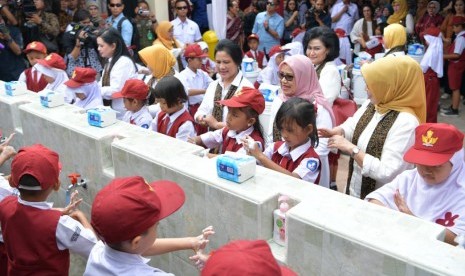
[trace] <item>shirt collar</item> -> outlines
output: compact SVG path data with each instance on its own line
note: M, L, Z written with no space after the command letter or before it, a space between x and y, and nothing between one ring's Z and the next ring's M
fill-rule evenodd
M124 18L124 14L122 13L120 13L115 19L112 15L111 18L112 22L119 21L123 16Z
M243 75L240 69L238 72L238 73L231 84L232 85L236 85L234 86L239 87L241 83L243 78ZM221 78L220 77L219 82L220 86L224 89L226 89L226 87L224 87L224 84Z
M289 153L289 148L287 144L288 143L283 143L278 149L277 151L280 155L285 156L291 156L292 160L295 161L311 147L311 139L308 139L308 141L302 145L294 149L290 152Z
M109 258L119 263L134 264L134 265L144 263L142 264L147 264L150 260L150 259L142 257L141 255L129 253L124 252L113 249L107 245L105 245L104 254Z
M188 77L192 77L192 78L196 77L200 72L198 71L202 69L198 69L197 72L194 72L191 68L187 67L185 68L187 69L185 69L188 76Z
M138 117L142 114L146 112L147 106L143 106L140 110L136 112L131 114L130 118L133 119L137 118Z
M45 210L51 209L53 207L53 203L51 202L41 201L43 202L31 202L23 200L19 197L18 200L19 203L24 205L40 209Z
M236 139L236 143L238 144L242 144L242 140L240 139L245 139L246 135L249 135L253 132L254 128L253 126L252 126L247 129L243 131L238 133L234 130L229 130L227 134L227 136L231 138Z
M166 118L166 116L169 116L170 120L170 123L173 123L177 118L183 114L186 110L185 105L182 109L170 115L168 114L166 114L164 118L162 119Z

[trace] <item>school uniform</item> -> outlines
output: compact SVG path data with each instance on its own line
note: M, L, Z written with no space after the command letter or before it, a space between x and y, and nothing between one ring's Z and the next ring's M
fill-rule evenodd
M290 172L298 174L302 180L318 184L320 179L320 173L321 165L320 158L311 145L310 138L306 143L290 151L288 145L283 141L279 141L269 145L265 150L264 154L275 163L279 165Z
M27 86L27 89L34 92L38 92L43 90L47 85L48 84L44 77L36 68L32 67L30 67L21 73L20 77L19 77L18 81L25 82Z
M215 62L211 60L211 59L207 57L207 58L202 59L202 64L201 69L208 74L210 73L210 71L215 69L216 67Z
M449 54L458 54L461 56L457 59L453 60L449 60L448 71L448 76L449 86L451 90L459 90L461 87L463 79L462 78L465 71L465 31L463 31L457 34L456 38L449 49Z
M252 126L247 129L239 133L226 127L200 135L203 144L208 148L215 148L222 145L221 153L225 153L227 151L231 151L240 153L247 154L247 153L243 147L242 139L245 139L247 135L254 139L258 144L258 145L262 151L264 147L264 140L258 131Z
M189 137L195 137L196 134L193 123L195 121L184 106L182 109L170 115L162 111L159 112L152 121L152 130L172 137L180 140L187 141Z
M135 125L139 126L146 129L149 129L149 125L150 126L153 119L149 111L147 106L143 106L140 110L136 112L128 111L125 114L122 121Z
M253 59L258 62L257 63L259 68L262 69L267 66L267 60L264 52L263 51L255 50L257 51L250 50L245 53L245 55L248 57Z

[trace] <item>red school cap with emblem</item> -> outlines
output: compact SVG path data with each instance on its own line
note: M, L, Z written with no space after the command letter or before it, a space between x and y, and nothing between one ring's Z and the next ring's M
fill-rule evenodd
M455 126L442 123L426 123L418 126L415 131L415 144L404 154L404 160L410 163L428 166L437 166L443 164L451 159L451 158L455 153L463 148L463 144L464 134L458 130Z
M23 50L23 52L27 54L28 53L32 51L35 51L40 52L44 54L47 54L47 50L45 45L42 43L37 41L33 41L27 45L26 49Z
M18 153L14 158L11 165L11 176L9 181L10 186L26 190L46 190L59 182L59 174L61 169L61 165L59 162L59 157L57 153L40 144L36 144L31 146L21 148ZM20 185L20 179L25 175L30 175L36 179L41 186L28 186Z
M230 99L218 101L219 104L229 107L237 108L246 107L250 107L255 110L258 114L262 114L265 108L265 101L263 96L259 90L249 87L243 87L235 93Z
M277 45L273 46L270 50L269 55L270 58L274 55L278 53L284 53L288 51L289 51L289 49L285 49L285 48L279 45Z
M171 181L163 180L147 183L144 178L137 176L116 178L98 192L92 205L91 216L91 225L104 242L111 244L117 243L129 240L143 233L157 222L177 211L185 203L185 193L179 185Z
M55 68L63 70L66 70L66 65L64 59L59 55L55 53L52 53L43 59L40 59L36 62L48 68Z
M92 68L90 68L76 67L72 74L71 78L63 84L65 84L65 85L72 88L76 88L88 83L91 83L95 81L97 72Z
M143 100L147 99L149 88L145 82L141 80L137 79L130 79L125 82L125 83L121 91L113 94L111 97L115 99L120 98L127 98L134 99Z
M184 52L184 57L189 58L203 58L208 56L208 54L204 53L201 48L200 45L196 44L189 44L186 48Z
M207 276L226 275L252 275L275 276L296 276L297 274L288 268L283 266L279 266L273 255L269 246L265 240L254 240L250 241L244 240L237 240L229 243L213 252L206 263L204 268L201 273L202 276Z
M259 40L259 36L256 34L250 34L247 38L247 40L256 39L258 42Z
M465 24L465 17L461 16L455 16L452 18L452 22L451 25L460 25Z

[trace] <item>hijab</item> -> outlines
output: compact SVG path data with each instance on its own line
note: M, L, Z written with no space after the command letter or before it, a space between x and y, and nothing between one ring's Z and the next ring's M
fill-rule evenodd
M155 40L153 44L157 44L161 43L163 45L169 50L173 49L174 48L180 48L180 45L174 37L171 40L168 35L169 31L173 26L171 22L167 21L161 21L157 27L156 30L157 39Z
M389 56L377 60L371 63L362 65L361 71L369 90L378 101L375 107L380 114L384 114L391 110L402 112L407 112L413 115L418 119L419 123L424 123L426 120L426 97L425 86L423 81L423 73L421 68L415 60L407 56L395 57Z
M58 88L65 82L69 79L68 76L65 71L57 68L50 67L50 68L37 63L34 67L41 73L45 75L54 79L54 82L47 84L46 88L44 89L49 89L53 91L57 91Z
M431 4L434 4L435 5L435 9L433 13L433 16L436 16L440 10L440 3L437 1L433 1L435 0L428 2L427 6Z
M384 33L383 37L384 45L386 49L391 49L397 46L403 46L406 44L407 40L407 36L406 32L405 27L399 24L390 24L384 29Z
M82 100L77 97L76 96L76 101L74 105L81 107L85 109L95 108L103 105L101 91L98 82L94 81L95 82L83 84L82 86L76 88L72 88L68 87L68 88L71 92L72 93L80 93L85 94L86 98Z
M404 21L408 13L408 6L406 0L395 0L391 3L393 7L395 3L398 3L400 6L398 11L393 13L387 20L387 23L390 24L399 23L402 21Z
M139 51L139 56L144 63L152 70L152 75L158 80L167 75L172 69L175 64L176 64L176 60L170 51L165 47L161 45L153 45L143 49Z
M330 105L326 99L322 91L317 74L313 65L311 61L307 56L301 55L295 55L285 59L279 66L280 71L284 64L288 65L292 70L294 74L294 79L296 86L296 91L293 97L298 97L306 100L311 102L314 101L319 105L323 106L330 114L334 126L335 124L335 118L332 109ZM281 92L279 96L284 103L291 97L286 96Z

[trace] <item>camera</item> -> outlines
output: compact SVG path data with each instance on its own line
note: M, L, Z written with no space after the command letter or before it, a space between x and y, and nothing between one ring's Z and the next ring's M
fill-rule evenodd
M151 11L147 10L139 9L137 13L138 15L145 16L149 16L150 12Z
M17 1L17 5L23 8L22 9L22 10L26 16L30 16L37 12L37 10L33 0L19 0L21 1Z
M85 25L75 24L72 31L71 32L72 35L73 33L75 38L79 39L81 45L88 44L89 44L96 41L97 37L96 33L97 29L93 26L89 26ZM79 35L83 32L88 35L84 38Z

